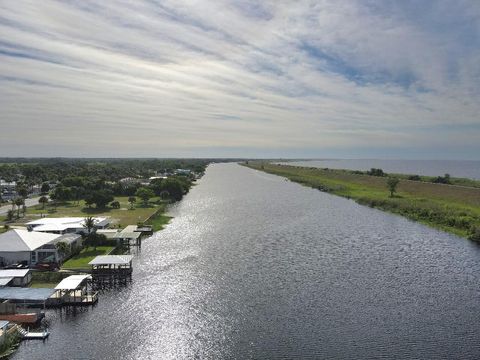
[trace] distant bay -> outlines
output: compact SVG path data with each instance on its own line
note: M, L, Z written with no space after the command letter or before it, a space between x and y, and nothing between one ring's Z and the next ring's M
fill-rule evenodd
M431 176L442 176L447 173L454 177L460 177L480 180L480 161L466 160L393 160L371 159L326 159L322 160L316 160L296 161L290 162L287 164L308 167L359 170L364 171L373 168L381 168L384 172L391 173L413 174Z

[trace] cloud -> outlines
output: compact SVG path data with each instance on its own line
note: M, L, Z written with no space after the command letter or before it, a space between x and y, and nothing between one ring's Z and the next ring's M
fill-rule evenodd
M345 149L372 149L424 147L446 157L453 148L458 156L478 158L480 74L480 7L477 2L425 1L284 1L109 1L6 1L0 2L0 106L1 110L0 150L3 155L128 156L199 156L217 151L219 156L235 153L239 157L256 149L258 156L276 154L280 156L331 156ZM442 147L442 141L449 142L448 147Z

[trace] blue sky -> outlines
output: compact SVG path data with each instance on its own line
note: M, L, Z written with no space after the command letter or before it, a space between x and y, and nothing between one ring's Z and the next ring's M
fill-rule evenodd
M367 1L326 0L322 1L177 1L30 1L0 0L0 156L60 156L237 157L339 157L480 159L480 1Z

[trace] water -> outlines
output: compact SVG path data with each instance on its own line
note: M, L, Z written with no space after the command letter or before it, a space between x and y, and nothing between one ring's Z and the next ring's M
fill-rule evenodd
M387 358L480 358L480 287L480 248L469 241L437 231L399 217L358 205L352 201L327 194L234 164L216 164L209 167L205 176L183 201L170 211L176 217L165 230L144 241L141 254L135 259L133 281L128 288L103 293L96 307L74 312L50 310L47 315L52 333L49 340L24 342L13 359L250 359Z
M391 160L369 159L329 159L327 160L295 161L287 164L300 166L339 169L345 169L366 171L372 168L379 168L388 173L413 174L431 176L442 176L447 173L454 177L460 177L476 179L480 179L480 161L442 160Z

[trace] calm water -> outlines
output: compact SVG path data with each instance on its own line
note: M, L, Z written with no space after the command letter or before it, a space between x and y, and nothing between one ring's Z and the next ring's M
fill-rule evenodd
M104 293L96 307L77 312L49 311L51 338L44 343L37 341L24 342L13 359L247 359L298 358L307 359L330 358L480 358L480 248L467 241L382 212L269 175L231 164L217 164L209 167L205 176L186 198L171 211L175 218L167 228L144 242L141 254L135 260L133 282L128 288Z
M431 176L442 176L447 173L455 177L463 177L475 179L480 179L480 161L441 160L391 160L369 159L330 159L328 160L316 160L291 162L288 164L310 167L359 170L365 171L374 168L380 168L389 173L394 173L413 174Z

